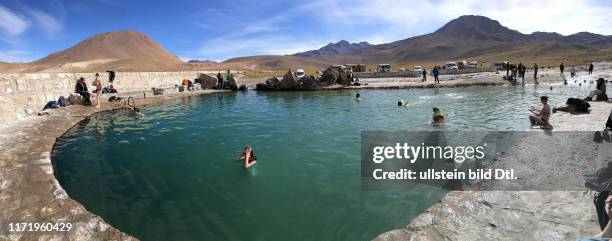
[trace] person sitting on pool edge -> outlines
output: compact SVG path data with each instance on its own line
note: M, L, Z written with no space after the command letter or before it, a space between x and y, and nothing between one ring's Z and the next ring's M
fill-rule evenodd
M244 165L245 169L248 169L253 166L257 163L256 161L257 159L254 154L253 150L250 146L246 146L241 154L236 160L237 161L244 160Z
M440 123L444 123L444 120L445 118L443 114L439 108L435 107L433 108L432 123L436 124Z
M549 97L545 96L541 96L540 99L543 106L542 107L540 111L537 110L533 107L528 110L534 114L530 115L529 118L532 127L535 126L539 126L546 129L551 129L552 127L549 123L549 121L551 113L551 109L547 102Z

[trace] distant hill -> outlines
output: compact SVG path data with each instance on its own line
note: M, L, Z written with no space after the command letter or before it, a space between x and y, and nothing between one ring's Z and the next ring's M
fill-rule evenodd
M10 64L0 68L18 70L14 72L93 72L109 70L110 69L118 71L145 71L176 70L183 62L177 57L164 49L158 44L144 34L140 32L129 30L123 30L98 34L88 38L69 48L49 55L39 60L25 64Z
M501 25L498 21L483 16L465 15L451 21L432 33L413 37L389 43L377 45L371 45L342 52L321 54L320 50L332 45L328 45L318 50L309 51L291 56L254 56L231 59L224 62L248 66L255 65L259 68L268 69L284 69L297 66L304 67L322 68L331 64L358 63L373 65L381 63L422 65L423 64L441 64L447 60L470 59L487 62L509 59L515 61L537 61L543 64L555 64L560 61L571 62L578 62L601 58L612 58L612 36L608 36L584 32L564 36L556 33L536 32L529 34L524 34ZM267 62L276 64L266 66L261 64L263 59ZM280 67L279 63L292 64ZM340 44L346 46L348 42Z
M336 43L329 43L328 45L324 46L317 50L313 50L294 54L294 56L305 57L310 57L326 55L330 55L351 54L357 52L357 51L373 45L367 42L354 43L350 43L346 40L342 40Z

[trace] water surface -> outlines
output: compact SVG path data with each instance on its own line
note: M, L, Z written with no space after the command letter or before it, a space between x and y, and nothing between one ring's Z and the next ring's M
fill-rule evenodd
M253 91L188 97L141 109L145 116L138 116L120 111L102 112L84 120L71 129L57 142L53 155L57 178L70 196L117 228L143 240L369 240L386 231L402 227L441 198L445 193L433 190L426 192L361 192L360 187L360 133L364 130L517 130L528 130L527 107L539 105L539 95L549 95L553 105L563 104L566 98L576 96L584 97L594 86L554 86L552 92L546 84L538 87L475 87L461 88L259 93ZM258 162L254 170L247 171L232 161L246 144L253 146ZM441 107L449 120L442 128L429 125L432 107ZM404 109L396 106L398 98L406 99L410 105ZM363 101L354 101L353 96L359 91Z

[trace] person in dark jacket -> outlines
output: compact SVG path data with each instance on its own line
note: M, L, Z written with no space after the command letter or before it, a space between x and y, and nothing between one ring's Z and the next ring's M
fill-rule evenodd
M75 92L79 94L83 97L85 106L86 105L91 105L90 94L88 91L87 86L83 77L81 77L77 82L75 88Z
M426 82L427 71L424 69L423 68L422 75L422 82Z
M218 83L218 89L221 89L219 90L223 89L223 76L219 71L217 75Z
M437 84L441 83L440 82L438 77L440 73L438 68L436 65L432 71L432 73L434 77L435 83Z
M592 74L594 66L593 63L590 63L589 68L588 67L589 74Z
M560 71L560 76L564 77L562 76L564 76L564 63L561 63L560 67L559 65Z

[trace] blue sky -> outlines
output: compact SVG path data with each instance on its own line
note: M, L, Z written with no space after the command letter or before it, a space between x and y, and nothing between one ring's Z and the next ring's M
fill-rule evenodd
M343 39L352 42L367 41L376 44L389 42L434 31L445 23L461 15L470 14L482 15L498 20L505 26L527 33L539 30L567 34L583 31L612 35L612 4L608 1L576 0L547 1L517 0L508 1L446 0L415 1L411 0L320 0L214 1L180 0L167 1L151 0L1 0L0 5L0 61L15 62L28 62L69 47L96 33L127 29L143 32L171 52L184 59L210 59L218 61L240 56L270 54L289 54L318 48L330 42L336 42Z

